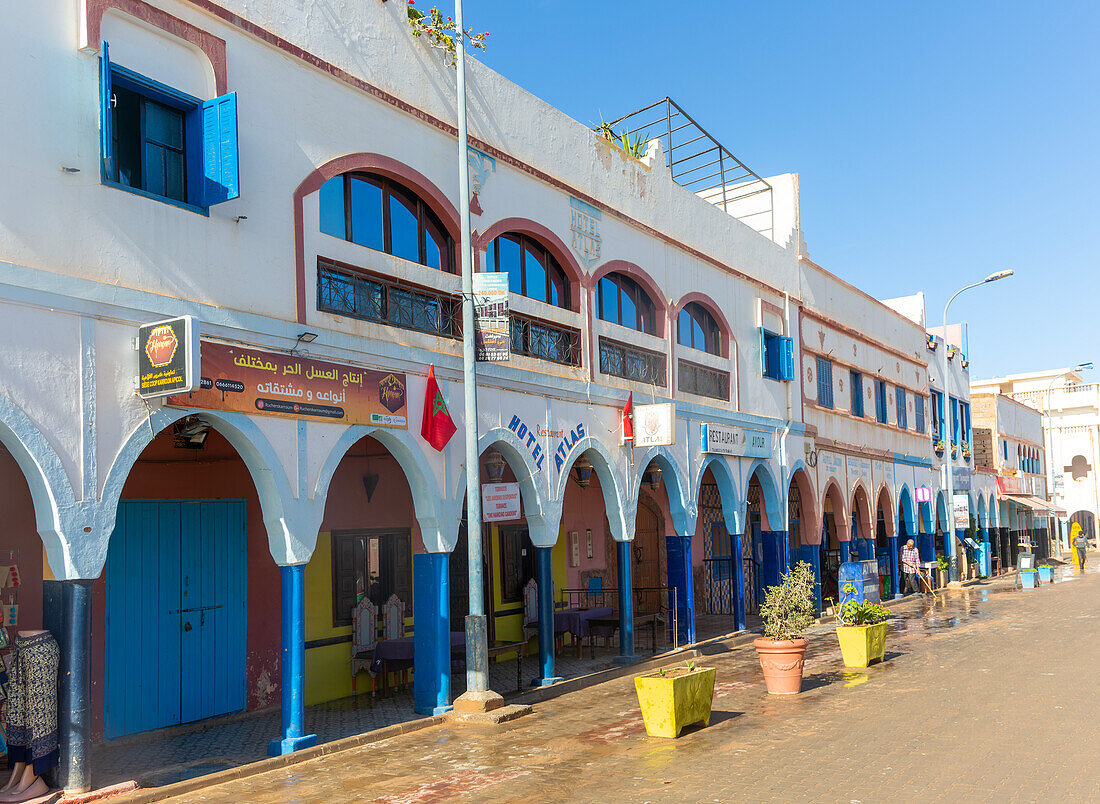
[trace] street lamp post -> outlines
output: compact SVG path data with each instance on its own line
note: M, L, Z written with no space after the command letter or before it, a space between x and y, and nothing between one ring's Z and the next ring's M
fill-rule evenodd
M1050 395L1053 386L1057 380L1065 377L1070 374L1093 369L1093 362L1086 362L1075 365L1072 369L1068 369L1053 377L1045 391L1045 402L1047 426L1047 432L1049 444L1046 457L1049 481L1049 491L1051 499L1057 504L1057 491L1054 474L1055 461L1054 454L1054 442L1053 423L1051 414ZM1069 546L1063 544L1063 534L1059 533L1057 541L1059 558L1064 550ZM1058 520L1056 515L1054 520Z
M943 427L947 430L950 413L950 380L947 341L947 332L948 310L952 302L962 293L978 286L1012 276L1014 272L1010 269L993 273L981 281L965 286L954 293L949 299L944 308L943 319L943 331L944 343L942 364L945 400L944 404ZM954 560L955 554L955 547L953 469L953 459L951 455L951 439L954 434L952 429L946 441L945 450L948 458L946 462L946 484L948 515L946 544L949 564L949 580L957 580L958 571Z

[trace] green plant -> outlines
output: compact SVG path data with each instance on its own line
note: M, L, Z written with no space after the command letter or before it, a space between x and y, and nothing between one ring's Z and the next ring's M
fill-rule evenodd
M947 572L950 567L950 563L946 557L941 556L937 558L937 565L938 569L942 572Z
M632 139L625 128L617 134L610 123L602 122L597 131L607 140L626 151L629 155L637 159L641 159L645 156L648 146L648 137L644 134L636 134Z
M688 667L689 672L693 672L695 668L695 664L693 660L689 662Z
M802 638L815 619L814 582L813 568L806 562L799 562L787 574L783 575L781 584L767 588L764 601L760 608L760 615L764 623L764 636L772 640L783 641Z
M456 65L457 53L455 41L457 25L450 15L444 19L442 12L435 8L430 9L426 14L415 8L415 0L408 0L407 7L408 23L415 38L426 38L430 46L443 50L445 63L452 67ZM488 32L476 34L470 29L465 32L470 47L484 50Z
M878 604L873 604L866 601L858 602L854 597L856 590L852 584L845 584L843 591L845 595L853 596L840 607L837 617L842 624L847 626L870 625L883 622L891 616L892 612L887 608Z

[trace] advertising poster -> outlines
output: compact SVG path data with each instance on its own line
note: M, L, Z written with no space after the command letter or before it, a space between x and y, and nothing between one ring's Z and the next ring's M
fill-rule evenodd
M147 399L190 391L195 387L198 371L198 332L192 316L183 316L140 326L138 333L139 371L139 396Z
M482 484L482 518L483 522L511 521L519 518L521 510L521 500L519 483Z
M492 273L478 272L473 275L473 288L475 312L475 338L476 360L480 362L502 362L510 360L509 299L509 275L505 273Z
M201 342L202 375L197 389L190 393L170 396L166 403L170 405L357 424L405 428L407 424L406 374L372 370L321 361L288 354L270 352L206 341Z

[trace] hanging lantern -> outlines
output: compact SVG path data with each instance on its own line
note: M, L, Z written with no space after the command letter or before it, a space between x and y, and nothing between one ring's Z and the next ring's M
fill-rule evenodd
M484 464L487 475L489 481L496 483L502 480L506 463L503 458L497 450L490 448L487 452L485 457Z
M577 460L574 465L574 480L580 488L586 488L590 485L593 466L586 455L582 454Z
M647 468L643 476L643 483L648 486L651 490L655 491L659 486L661 481L662 471L660 467L655 463L650 463Z

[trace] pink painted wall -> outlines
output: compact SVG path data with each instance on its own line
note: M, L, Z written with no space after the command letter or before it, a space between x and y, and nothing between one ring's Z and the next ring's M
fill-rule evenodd
M0 486L5 490L0 505L0 517L4 524L0 541L0 561L5 561L9 550L18 551L17 564L21 584L15 596L19 607L17 627L21 630L33 630L42 628L42 612L43 546L37 530L29 488L20 468L8 451L0 445ZM9 601L8 589L0 593L0 600L5 606Z

